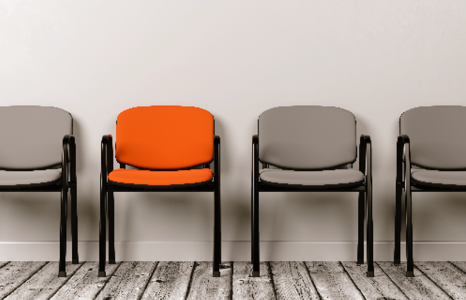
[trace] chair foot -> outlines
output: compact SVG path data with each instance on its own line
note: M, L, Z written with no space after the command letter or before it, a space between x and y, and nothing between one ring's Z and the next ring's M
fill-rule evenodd
M367 277L374 277L374 273L372 270L371 272L367 272Z
M59 271L58 277L66 277L66 271Z
M399 260L394 260L394 264L397 265L398 265L402 262Z
M360 265L360 264L364 264L364 261L362 260L357 260L357 264Z
M414 275L413 271L407 271L406 276L407 277L414 277Z
M79 259L72 259L72 264L79 264Z
M220 275L220 271L213 271L213 277L222 277Z
M253 271L252 276L253 277L260 277L260 271Z
M104 271L99 271L98 273L98 277L106 277L106 272Z
M116 260L109 260L109 264L116 264Z

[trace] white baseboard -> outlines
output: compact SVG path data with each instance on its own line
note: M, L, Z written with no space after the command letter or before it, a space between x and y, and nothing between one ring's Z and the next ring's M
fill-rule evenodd
M212 261L213 246L212 242L116 242L116 261ZM261 256L261 261L356 261L356 242L261 242L260 248ZM59 255L59 247L58 242L0 242L0 261L58 261ZM466 261L466 242L416 242L414 246L414 261ZM250 261L250 241L223 241L222 246L222 261ZM394 242L375 242L374 247L374 261L393 261ZM79 242L79 257L81 261L98 261L98 242L92 241L90 242ZM405 243L401 244L401 260L405 262ZM70 241L67 245L67 260L71 260L71 244Z

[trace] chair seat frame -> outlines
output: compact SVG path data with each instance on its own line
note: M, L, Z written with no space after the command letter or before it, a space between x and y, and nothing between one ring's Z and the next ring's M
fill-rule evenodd
M259 166L260 161L259 156L259 135L254 135L252 139L252 175L251 208L251 261L253 265L253 277L260 277L260 241L259 218L259 192L320 192L324 191L335 192L358 192L358 233L357 256L357 264L364 264L364 224L366 220L367 227L366 231L367 235L367 277L374 277L373 252L373 231L372 208L372 155L371 140L369 136L365 135L361 135L360 140L359 169L365 176L364 182L344 185L320 186L291 185L283 184L277 184L268 182L260 181ZM263 163L263 166L268 164Z
M76 150L75 139L73 135L65 135L62 142L62 161L61 165L62 171L62 177L52 182L41 183L26 185L27 184L16 185L0 186L0 192L61 192L60 211L59 262L59 270L58 277L66 277L66 246L68 201L68 192L70 192L71 200L71 222L72 244L72 264L79 264L78 245L78 229L77 206L77 188L76 165ZM32 170L24 170L8 169L8 171L34 171Z
M113 170L113 159L114 155L111 135L104 135L101 144L101 180L100 203L99 253L99 268L98 277L106 277L105 267L106 257L106 227L108 221L109 245L109 264L116 264L115 251L115 243L114 192L214 192L214 232L213 255L213 277L220 277L221 249L221 218L220 195L220 136L214 136L214 156L213 160L214 168L214 175L211 181L192 184L178 185L164 185L166 186L132 184L115 182L108 180L108 176ZM126 164L120 163L120 168L126 168ZM168 171L166 170L157 170L153 169L152 171Z
M412 168L410 146L410 139L408 135L403 134L398 136L397 143L397 150L396 196L395 221L395 237L394 260L394 264L399 265L401 262L401 238L403 198L404 198L406 230L406 250L407 268L406 277L414 277L413 241L412 207L413 209L412 198L412 192L466 192L466 186L458 186L435 184L425 184L412 178L411 172Z

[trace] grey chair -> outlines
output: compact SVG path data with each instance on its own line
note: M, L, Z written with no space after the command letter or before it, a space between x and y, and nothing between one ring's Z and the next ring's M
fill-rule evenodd
M260 276L259 237L259 192L317 192L328 191L339 192L359 192L357 263L364 264L364 222L367 209L367 277L374 277L373 256L372 188L371 140L369 136L361 135L359 153L359 170L352 169L352 165L356 160L357 153L356 136L356 121L353 114L343 109L334 107L308 106L292 106L290 107L276 107L263 112L258 119L258 135L253 136L252 144L253 148L252 171L251 231L252 239L251 248L254 278ZM258 169L261 162L262 169ZM269 168L274 166L279 168Z
M400 265L400 237L402 217L402 198L405 198L406 230L407 277L413 277L413 236L412 213L412 192L434 192L439 191L466 192L466 107L458 106L432 106L430 107L417 107L404 112L399 119L399 135L397 141L396 203L395 224L395 240L394 263Z
M66 257L67 192L71 191L72 263L79 263L77 244L78 239L77 220L76 159L75 140L72 134L73 128L72 116L67 112L61 109L53 107L27 106L12 106L8 107L0 107L0 192L60 192L61 198L60 243L59 268L59 277L66 277L65 261Z

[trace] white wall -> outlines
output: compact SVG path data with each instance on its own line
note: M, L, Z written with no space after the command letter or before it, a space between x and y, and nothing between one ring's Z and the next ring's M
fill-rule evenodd
M222 139L222 217L223 235L225 259L249 259L248 245L236 257L230 245L250 240L250 206L251 136L255 134L258 114L269 108L286 105L317 105L338 106L354 112L358 121L358 134L369 134L373 142L374 218L375 242L393 242L394 212L395 146L398 116L411 107L440 104L466 105L466 2L438 0L382 1L347 0L237 1L64 1L0 0L0 105L43 105L63 108L73 114L78 155L79 236L82 255L98 258L86 246L98 240L100 145L102 134L115 134L115 120L119 112L134 106L157 105L193 105L209 110L216 118L216 132ZM212 241L213 211L213 195L206 193L121 193L116 195L116 240L130 242L205 242ZM314 194L296 193L265 194L261 196L261 240L290 242L355 242L357 235L357 196L353 193ZM15 258L6 244L58 242L59 194L0 193L0 242L6 250L0 253L0 260ZM466 242L466 203L464 194L414 194L414 239L419 242ZM169 259L186 260L183 250ZM270 248L264 258L295 258L274 256ZM376 259L390 259L389 250L387 257L375 254ZM116 259L129 258L119 252Z

